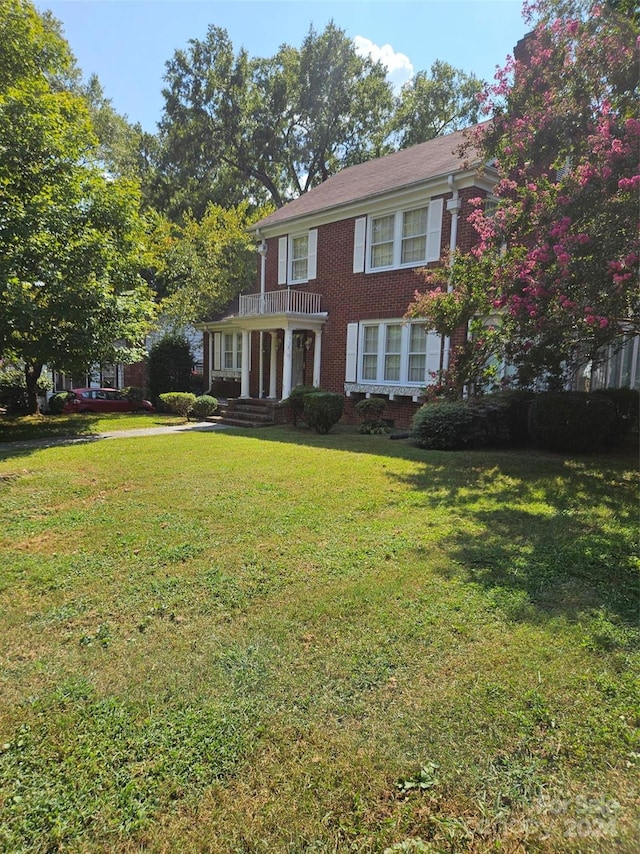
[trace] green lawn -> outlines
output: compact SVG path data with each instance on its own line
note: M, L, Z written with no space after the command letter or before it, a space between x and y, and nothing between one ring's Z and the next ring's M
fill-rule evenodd
M0 415L0 443L7 442L51 438L73 438L94 436L100 433L150 427L164 426L184 422L184 418L170 414L146 413L119 413L68 415L11 416Z
M628 454L569 458L538 452L436 453L341 428L324 438L292 427L180 434L44 448L0 445L0 850L6 852L252 852L299 854L326 852L636 852L639 831L640 728L636 458Z

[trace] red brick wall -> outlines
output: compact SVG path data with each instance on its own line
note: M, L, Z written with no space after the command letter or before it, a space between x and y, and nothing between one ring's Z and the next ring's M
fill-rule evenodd
M403 318L416 290L425 286L422 278L412 268L374 273L353 274L354 218L348 218L318 228L317 263L317 278L300 287L322 295L321 309L329 315L322 334L321 386L327 390L344 393L347 323L370 319ZM469 203L470 198L485 195L484 191L474 187L460 192L462 203L458 224L458 247L466 252L476 243L477 235L466 219L474 208ZM397 427L408 426L419 404L413 403L410 397L388 402L384 417L393 421ZM280 290L283 286L277 284L278 266L278 238L267 240L268 247L266 263L266 290ZM252 334L252 361L251 394L258 394L258 334ZM452 217L444 205L441 242L443 252L448 250ZM305 382L311 385L313 365L313 344L305 356ZM354 421L353 404L364 395L358 395L346 401L345 420ZM278 393L280 389L282 370L282 348L278 353ZM264 356L266 392L268 387L269 352Z

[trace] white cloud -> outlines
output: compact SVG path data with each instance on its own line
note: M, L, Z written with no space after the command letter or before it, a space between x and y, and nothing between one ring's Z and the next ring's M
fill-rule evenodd
M380 61L387 69L387 78L391 83L396 91L413 77L414 70L413 65L407 56L399 52L395 52L390 44L386 44L381 47L364 37L358 35L353 39L356 52L361 56L369 56L375 61Z

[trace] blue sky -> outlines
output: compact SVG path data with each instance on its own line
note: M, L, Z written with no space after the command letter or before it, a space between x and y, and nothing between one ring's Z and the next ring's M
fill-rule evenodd
M62 22L66 37L85 76L96 72L115 109L153 133L163 111L162 87L165 64L177 48L185 48L190 38L204 39L209 23L226 29L236 50L244 46L251 56L272 56L282 43L300 46L311 24L320 32L331 19L355 41L358 49L384 61L394 84L399 85L417 71L428 69L437 58L489 81L526 30L518 0L315 0L112 0L35 0L39 10L49 9Z

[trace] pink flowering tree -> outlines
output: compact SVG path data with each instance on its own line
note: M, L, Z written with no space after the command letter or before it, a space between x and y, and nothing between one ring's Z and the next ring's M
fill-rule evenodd
M435 330L444 338L453 338L455 343L447 371L444 365L444 345L441 351L439 371L426 391L426 398L447 396L460 397L465 392L476 395L494 386L500 359L501 344L499 331L491 316L496 314L492 306L495 295L489 284L493 271L493 256L488 250L480 257L455 253L440 266L418 270L428 289L417 290L406 314L407 318L424 319L427 328Z
M600 359L604 347L640 330L638 290L638 222L640 122L638 118L638 28L632 4L583 0L540 0L525 6L525 20L532 30L483 94L484 110L492 122L477 129L470 143L482 149L501 177L494 190L497 204L490 212L478 201L471 218L480 238L473 255L492 261L491 277L485 281L494 310L502 313L502 346L518 370L522 384L544 376L550 385L562 383L579 364Z
M484 108L493 121L479 130L475 140L492 160L501 178L494 191L499 204L490 217L479 203L471 218L480 236L475 255L494 253L493 306L503 312L503 345L525 383L541 376L560 384L577 364L600 359L605 346L640 330L638 291L638 215L640 123L638 116L638 29L631 10L625 14L624 4L569 0L541 0L525 6L525 19L533 30L519 45L514 57L484 92Z

